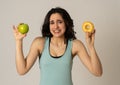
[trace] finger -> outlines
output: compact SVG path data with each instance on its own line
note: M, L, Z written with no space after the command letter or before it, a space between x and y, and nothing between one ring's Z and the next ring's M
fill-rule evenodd
M16 28L14 24L13 26L13 30L17 29Z
M88 32L85 33L86 37L87 39L88 37Z
M92 42L93 43L94 43L96 30L94 28L94 31L91 36Z
M13 27L13 32L16 32L16 28L14 24Z
M92 33L93 34L95 34L96 30L95 28Z
M92 37L95 37L96 30L94 28L93 34L92 32Z
M14 24L13 27L13 31L17 33L18 31L18 30L15 26Z
M21 34L20 32L20 34L23 38L27 36L27 34Z
M87 37L91 37L92 33L88 32L86 34Z

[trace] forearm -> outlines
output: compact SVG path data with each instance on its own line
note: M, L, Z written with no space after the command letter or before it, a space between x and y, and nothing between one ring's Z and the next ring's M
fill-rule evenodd
M102 66L99 58L94 47L95 46L93 46L89 48L90 56L91 63L92 67L92 71L96 74L95 75L99 76L102 75Z
M23 74L25 71L26 62L24 56L23 51L23 47L22 40L20 41L16 41L16 67L19 74Z

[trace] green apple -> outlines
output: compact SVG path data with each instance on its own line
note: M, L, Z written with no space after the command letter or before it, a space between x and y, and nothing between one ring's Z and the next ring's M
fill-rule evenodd
M22 23L18 25L18 31L23 34L27 33L29 31L29 27L28 24L26 24Z

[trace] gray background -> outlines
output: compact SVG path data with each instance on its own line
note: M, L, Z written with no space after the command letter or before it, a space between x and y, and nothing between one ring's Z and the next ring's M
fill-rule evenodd
M80 60L76 57L73 62L73 66L72 75L74 85L120 85L120 32L120 0L0 0L0 85L39 85L40 76L40 71L38 63L38 59L37 61L33 67L27 74L23 76L19 76L16 71L15 60L15 42L12 30L12 25L17 25L21 22L23 22L29 24L30 28L30 30L27 36L24 40L24 50L25 56L28 52L33 39L38 36L42 36L41 35L40 29L43 22L43 20L47 12L53 7L59 6L64 8L69 12L71 16L74 21L76 34L77 38L81 40L85 43L85 38L84 33L81 28L83 22L87 20L92 21L95 25L96 31L97 29L96 35L96 39L95 43L96 49L100 57L103 67L103 72L104 70L103 76L99 78L92 75L83 65Z

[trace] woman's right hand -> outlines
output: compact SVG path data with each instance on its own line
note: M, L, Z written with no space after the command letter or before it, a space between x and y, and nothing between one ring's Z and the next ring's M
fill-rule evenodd
M27 35L25 34L21 34L18 30L18 29L14 24L13 26L13 30L14 36L16 41L20 41L24 39L23 38Z

